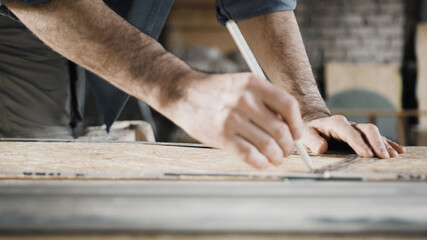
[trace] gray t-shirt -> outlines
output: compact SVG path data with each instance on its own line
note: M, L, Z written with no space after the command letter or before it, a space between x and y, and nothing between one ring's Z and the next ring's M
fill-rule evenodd
M36 37L21 23L0 15L0 137L45 138L70 138L72 132L70 126L70 78L67 60L49 48Z

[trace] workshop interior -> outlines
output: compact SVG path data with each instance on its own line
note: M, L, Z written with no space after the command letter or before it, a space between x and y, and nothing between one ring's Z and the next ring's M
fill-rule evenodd
M370 122L376 124L384 136L406 146L423 146L427 144L426 125L423 119L427 119L427 103L423 99L423 35L425 15L423 1L376 1L352 2L332 1L328 3L306 0L299 1L295 13L312 69L320 91L328 106L333 113L341 114L356 122ZM250 71L235 43L225 28L218 24L214 7L214 1L190 1L180 0L174 2L171 11L159 40L163 46L197 70L210 73L229 73ZM135 98L131 98L120 115L118 121L143 120L153 126L157 142L197 142L153 109L142 108ZM102 126L102 120L97 109L89 85L86 95L86 102L84 108L84 124L87 135L91 135L92 126Z
M101 100L114 96L113 92L97 92L98 78L77 64L69 63L70 78L79 79L68 86L77 93L70 98L71 130L66 134L50 135L41 130L33 138L0 130L0 239L149 239L155 240L178 239L299 239L427 239L427 0L267 0L265 6L296 4L294 12L317 87L331 114L345 116L350 123L372 123L385 138L406 148L395 157L387 158L361 156L346 143L334 140L328 141L328 151L318 154L307 149L295 138L295 148L280 165L257 169L230 152L198 140L148 104L132 96L115 98L126 104L122 107L115 103L99 104ZM208 74L226 74L248 72L267 78L238 28L239 20L229 20L225 27L218 22L219 4L236 6L245 1L217 0L180 0L148 1L146 10L143 1L136 0L133 7L142 4L141 13L132 12L132 8L123 10L133 14L132 23L153 17L154 11L147 12L151 5L173 3L160 33L144 25L163 47L195 70ZM1 12L0 21L0 68L0 111L18 112L27 102L18 98L16 108L1 97L17 86L32 90L33 85L26 83L9 84L1 75L22 66L20 60L8 58L7 45L17 49L29 42L18 40L21 33L9 27L20 24L12 7L10 12ZM42 61L35 54L48 55L35 44L31 59L36 64L17 71L31 76L30 70ZM26 120L12 118L13 124L31 126ZM29 114L43 120L45 112ZM251 0L244 4L262 5L261 1ZM54 70L62 60L51 61ZM363 139L368 143L370 138L362 133ZM209 128L211 122L207 121L202 127ZM120 7L117 1L108 7ZM0 7L10 1L0 1ZM0 120L2 126L10 123ZM37 28L44 24L32 24Z

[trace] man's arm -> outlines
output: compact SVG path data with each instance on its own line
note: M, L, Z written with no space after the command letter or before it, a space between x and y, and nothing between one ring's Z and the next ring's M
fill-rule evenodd
M52 0L51 2L37 5L25 5L13 2L5 4L31 31L45 43L59 53L103 78L124 91L144 101L169 118L195 138L211 146L225 149L256 168L264 168L271 164L278 165L283 161L283 156L288 156L294 149L293 139L299 139L302 135L302 122L297 101L285 91L249 73L214 75L208 75L193 70L180 60L168 52L152 38L139 31L121 18L105 5L102 0ZM279 120L276 114L280 114L285 121Z
M405 151L402 147L382 137L379 132L377 127L371 124L356 124L349 122L342 116L331 116L330 112L323 100L319 92L314 78L293 11L281 11L243 20L238 23L250 46L253 50L258 60L272 82L285 89L296 98L299 103L303 119L306 124L303 141L313 152L322 153L326 151L328 147L326 139L332 138L346 142L361 156L369 157L374 154L382 158L394 157Z
M182 89L175 89L167 93L161 91L169 91L164 86L173 84L173 80L192 72L188 66L170 54L152 38L140 32L107 7L102 1L52 1L48 3L32 5L25 5L14 2L7 3L6 6L40 39L49 46L72 61L99 75L114 85L135 96L151 102L147 97L159 100L159 95L168 95L168 98L162 98L163 102L154 101L157 105L161 105L180 97L185 86L181 82ZM161 69L161 63L170 63L170 67ZM143 79L144 84L135 84ZM155 93L151 92L154 87ZM151 60L147 61L143 58Z

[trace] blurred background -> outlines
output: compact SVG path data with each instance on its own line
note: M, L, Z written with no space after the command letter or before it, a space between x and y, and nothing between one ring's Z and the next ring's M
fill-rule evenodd
M333 112L344 115L357 122L371 122L377 124L384 135L404 145L427 145L427 71L427 26L422 23L427 20L427 0L299 0L297 8L295 12L314 74L322 95ZM176 0L160 39L165 47L196 69L207 72L216 73L249 71L226 29L217 23L214 4L216 0ZM185 133L153 110L144 111L135 99L131 99L120 116L120 120L145 120L151 123L157 141L194 142ZM99 125L99 117L89 91L89 98L85 110L85 126Z

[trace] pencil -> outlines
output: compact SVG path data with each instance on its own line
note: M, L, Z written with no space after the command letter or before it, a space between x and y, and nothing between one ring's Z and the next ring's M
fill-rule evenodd
M231 35L243 56L250 69L252 73L267 80L267 78L247 43L244 37L241 33L239 28L234 20L229 20L226 24L226 26ZM302 145L301 141L298 139L294 141L296 146L302 158L308 167L313 171L313 165L311 160L306 150Z

